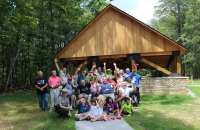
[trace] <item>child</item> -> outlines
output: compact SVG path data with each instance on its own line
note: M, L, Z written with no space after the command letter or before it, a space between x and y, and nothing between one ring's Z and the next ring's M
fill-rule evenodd
M103 111L105 103L106 102L101 99L98 99L99 109L99 113L103 115L103 119L102 117L101 120L108 121L110 120L106 112Z
M130 98L126 97L125 100L125 102L122 107L120 111L120 113L122 116L125 115L129 117L131 116L132 112L132 106L130 100Z
M91 84L90 90L92 95L92 100L94 98L96 100L96 97L98 97L100 95L98 94L98 88L100 88L98 87L98 78L96 74L94 74L90 77L90 84ZM94 97L95 97L95 98Z
M116 114L117 112L117 119L121 119L121 117L119 113L119 110L116 104L111 97L107 97L106 100L106 111L107 115L110 115L111 113ZM112 116L109 118L114 119L114 117Z
M102 117L103 119L103 115L99 113L99 106L96 100L95 102L94 99L91 103L90 100L91 102L91 96L93 95L90 94L88 99L88 103L90 107L89 118L90 116L91 122L94 122L101 119Z
M84 120L89 118L89 107L86 103L86 102L85 98L82 98L75 103L77 103L78 111L76 115L75 113L75 120L78 121Z

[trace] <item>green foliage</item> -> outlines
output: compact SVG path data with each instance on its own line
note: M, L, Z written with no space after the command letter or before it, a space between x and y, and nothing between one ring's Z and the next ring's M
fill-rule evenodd
M32 84L39 70L43 71L46 76L49 76L52 69L56 69L54 64L53 59L57 52L61 50L67 43L77 35L79 31L87 25L108 3L104 0L48 0L16 0L12 1L8 0L1 0L0 3L0 53L3 55L0 55L0 79L2 79L0 82L0 87L5 86L7 79L10 85L14 84L15 86L28 85ZM70 63L65 65L69 72L74 65ZM10 79L8 74L10 70L13 70L11 74ZM16 63L12 62L15 57L17 58ZM16 57L18 50L20 51L19 55ZM11 67L13 63L15 68L11 69Z

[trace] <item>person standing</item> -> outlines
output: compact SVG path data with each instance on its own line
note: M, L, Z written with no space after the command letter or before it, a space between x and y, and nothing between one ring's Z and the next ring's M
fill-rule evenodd
M102 68L100 67L98 67L97 71L98 83L102 83L102 78L104 75L103 71L102 73Z
M60 85L60 79L57 75L56 77L56 72L54 69L52 72L52 76L50 77L48 81L50 88L50 101L51 99L50 112L51 112L54 107L55 103L55 101L56 103L59 95L59 90L58 86Z
M145 78L149 76L149 74L145 75L147 76L142 76L138 74L137 75L137 71L135 68L132 72L132 81L135 85L138 92L138 104L140 100L140 94L139 89L140 87L139 83L141 78Z
M38 72L38 77L35 82L35 85L34 83L36 90L37 88L37 94L39 102L40 111L44 111L48 110L48 94L47 89L48 83L47 79L43 77L43 72L41 71Z
M61 85L64 87L66 83L67 79L67 74L65 66L64 68L61 69L63 70L60 69L57 63L57 59L56 58L54 62L55 62L56 69L57 67L58 76L59 76L61 81Z

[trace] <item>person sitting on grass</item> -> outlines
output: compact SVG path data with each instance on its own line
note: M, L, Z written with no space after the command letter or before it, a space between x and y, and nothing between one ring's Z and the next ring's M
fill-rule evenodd
M87 119L88 121L89 117L89 107L86 102L85 98L82 98L78 100L77 103L78 111L76 115L75 113L75 120L77 121L81 121Z
M67 117L71 117L70 108L69 98L67 96L67 89L65 88L63 89L62 90L62 96L59 96L58 100L57 101L58 106L58 110L55 111L59 114L59 117L64 117L62 118Z
M116 116L117 119L121 119L121 117L119 111L118 106L113 100L111 97L107 97L106 100L106 104L105 111L107 114L108 115L117 114L117 118ZM114 116L110 116L111 120L112 119L116 118Z
M97 121L103 118L103 115L99 113L99 105L96 100L95 102L94 99L91 103L90 100L91 102L91 96L93 95L90 94L88 99L88 103L90 107L90 109L89 116L91 120L89 121L93 122Z
M130 99L131 98L126 97L125 100L125 102L121 108L120 113L120 115L124 116L123 115L130 117L132 113L132 109L133 109Z

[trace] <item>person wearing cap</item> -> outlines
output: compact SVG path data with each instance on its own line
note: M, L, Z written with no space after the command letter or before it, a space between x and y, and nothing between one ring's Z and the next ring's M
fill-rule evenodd
M58 86L59 88L60 83L60 79L57 75L56 77L56 72L54 69L52 72L52 76L50 77L48 81L50 88L50 101L51 99L50 112L51 112L54 107L56 101L57 101L59 95L59 91L60 93Z
M48 83L47 79L43 77L43 72L41 71L38 72L38 77L35 82L35 86L37 90L37 94L39 102L40 111L44 111L48 110L48 93L47 89Z
M105 74L104 74L106 78L110 77L110 76L114 77L112 74L112 70L111 69L107 69L106 71L106 63L104 61L104 68Z
M72 103L73 104L75 99L75 95L73 95L73 93L77 87L79 85L75 84L77 85L72 84L72 79L70 78L68 78L65 88L69 91L68 92L67 96L70 100L71 98L70 106L70 110L73 110L72 105L73 107Z
M145 78L149 76L149 74L145 75L147 76L142 76L138 74L137 75L137 71L138 70L134 69L132 71L132 81L135 85L138 92L138 104L140 100L140 96L139 89L140 87L139 82L141 78Z
M57 111L56 111L59 115L59 117L71 117L72 116L70 112L70 105L69 98L67 96L67 89L65 88L63 89L62 90L62 96L59 96L58 100L57 101L58 106L59 104Z

